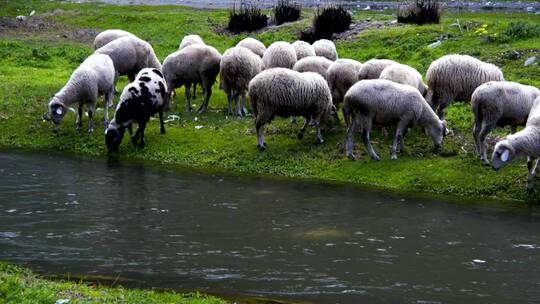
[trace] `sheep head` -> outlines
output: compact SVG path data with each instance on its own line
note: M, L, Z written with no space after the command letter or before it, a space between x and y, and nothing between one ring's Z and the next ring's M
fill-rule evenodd
M54 96L50 101L48 105L48 113L44 118L51 121L56 124L60 124L61 121L67 112L68 110L66 106Z
M492 156L492 165L493 169L498 170L505 166L509 162L514 159L516 155L515 150L510 144L506 138L496 144Z

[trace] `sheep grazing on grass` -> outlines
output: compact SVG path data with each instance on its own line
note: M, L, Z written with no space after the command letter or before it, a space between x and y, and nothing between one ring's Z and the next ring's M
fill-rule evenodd
M318 40L313 43L313 47L317 56L321 56L325 57L330 60L334 61L338 59L338 56L337 51L335 45L332 41L325 39L321 39L319 40Z
M117 76L127 75L130 81L133 82L138 72L142 69L147 67L161 69L161 65L151 45L145 41L133 36L126 36L112 41L95 51L95 53L107 55L111 58L114 64Z
M315 50L313 46L310 44L304 41L299 40L292 43L292 45L295 50L297 58L297 60L301 60L303 58L311 56L316 56Z
M443 136L446 129L446 122L440 120L419 92L413 87L382 79L362 80L352 86L345 96L344 106L350 122L347 130L346 141L346 148L349 159L354 160L353 147L353 136L357 129L361 130L364 143L373 159L381 160L371 145L370 134L373 125L384 126L397 125L395 138L391 151L391 159L397 159L397 146L399 145L402 153L404 149L404 139L408 126L417 124L425 128L426 132L431 138L438 149L442 144Z
M384 69L381 73L379 78L388 80L393 81L397 83L409 85L419 90L423 97L427 92L427 86L423 83L422 75L415 69L407 65L401 64L391 64Z
M254 115L259 149L263 151L266 147L264 139L264 125L272 121L276 115L282 117L301 116L305 117L305 123L298 134L298 138L302 140L306 128L309 123L316 128L316 142L322 144L323 140L320 129L320 122L326 115L330 115L334 109L331 100L331 94L327 84L323 77L318 74L310 72L302 73L282 68L274 68L262 72L256 76L249 84L249 94Z
M257 55L262 58L266 50L266 48L264 44L258 40L250 37L247 37L239 42L236 46L240 47L244 47L250 50Z
M332 95L333 104L338 108L340 103L342 103L344 97L346 93L355 83L359 81L358 75L362 65L361 63L355 60L349 59L338 59L330 65L328 69L326 78L330 88Z
M138 122L138 128L134 136L131 137L132 143L140 148L144 148L145 144L144 137L145 127L149 120L156 112L159 113L161 134L165 133L163 117L163 107L168 96L166 84L162 74L159 70L151 68L145 68L136 76L136 80L125 87L120 97L119 103L116 109L115 115L105 132L105 141L109 152L117 152L126 128L132 136L132 121Z
M220 65L221 86L227 95L229 104L229 114L233 114L232 104L234 100L236 104L234 113L240 116L247 114L246 103L246 93L248 89L249 83L253 78L263 70L264 66L261 58L247 48L241 47L235 47L228 50L223 54ZM243 105L240 104L240 97L242 97Z
M515 158L527 157L528 172L527 185L527 190L532 192L534 185L534 181L537 174L540 169L540 164L539 160L540 156L540 98L537 98L529 114L526 125L524 129L503 139L496 144L492 156L492 165L495 170L499 170Z
M185 35L179 45L179 50L180 50L188 46L195 44L205 45L204 41L202 39L199 35L187 35L186 37ZM196 90L197 92L197 82L193 83L193 98L196 99L197 97Z
M100 54L93 54L86 59L73 73L64 87L57 93L52 98L48 104L48 113L45 117L46 120L52 120L55 124L59 124L71 105L78 103L78 109L76 125L79 130L82 126L82 120L83 106L86 104L88 108L88 133L93 132L93 117L98 97L104 95L104 107L105 111L104 118L104 124L107 125L108 121L108 106L112 105L115 85L115 72L113 62L108 56Z
M96 50L107 44L112 41L122 37L131 36L136 37L136 36L129 32L123 30L115 29L110 29L112 30L107 30L102 32L97 35L94 41L93 45L95 50Z
M530 111L534 104L534 102L540 95L540 90L532 86L528 86L513 82L504 82L492 81L479 86L472 95L471 101L471 105L474 116L474 124L473 133L476 151L485 164L489 164L485 142L486 136L497 126L511 126L513 134L518 126L525 125Z
M359 80L370 79L378 79L383 70L387 67L394 64L399 64L393 60L385 59L372 59L363 63L361 69L359 73Z
M296 62L293 69L298 72L314 72L320 75L326 79L327 71L329 66L334 62L322 56L309 56L311 57L306 57Z
M195 44L205 45L204 41L202 39L199 35L186 35L188 36L184 36L179 45L179 50L180 50L188 46Z
M288 43L283 41L279 41L271 44L265 52L262 58L266 69L274 68L279 67L285 68L292 69L297 61L296 53L293 47Z
M190 113L192 109L190 92L191 86L194 82L201 83L204 91L204 100L198 110L201 113L206 112L212 92L212 87L219 72L220 66L221 56L217 50L211 46L195 44L173 53L166 57L163 63L163 73L170 93L177 87L185 86L186 104L186 110ZM168 109L170 99L169 97L164 109Z
M426 98L428 102L437 112L440 118L444 120L446 107L454 100L459 100L469 102L475 89L484 83L491 81L504 81L503 73L499 68L492 64L486 63L468 55L446 55L432 62L426 74L428 85L428 91Z

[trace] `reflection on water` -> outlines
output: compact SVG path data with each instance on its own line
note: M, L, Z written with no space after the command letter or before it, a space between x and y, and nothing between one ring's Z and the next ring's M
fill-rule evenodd
M312 301L318 303L509 303L540 302L540 251L539 214L536 208L515 211L492 208L466 207L434 200L411 198L343 185L329 185L221 175L212 175L134 164L122 164L60 156L0 152L0 260L12 261L46 273L106 276L142 281L151 286Z

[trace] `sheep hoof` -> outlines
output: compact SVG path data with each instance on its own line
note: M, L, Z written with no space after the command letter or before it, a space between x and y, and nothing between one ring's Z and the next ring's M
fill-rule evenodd
M264 143L261 145L257 145L258 149L261 151L262 151L266 150L266 144Z
M356 160L356 156L354 154L350 153L348 154L347 155L348 159L352 161L355 161Z
M382 159L377 155L373 155L372 157L375 161L379 161Z
M166 133L165 128L161 128L160 131L161 134L165 134Z
M482 160L484 165L489 166L490 164L489 160L485 159L486 158L481 158L481 160Z
M317 144L321 144L325 142L324 141L322 138L316 138L316 142Z
M391 160L397 160L397 155L391 155Z
M88 134L92 134L93 132L93 128L90 128L87 130Z
M300 133L299 132L297 136L299 140L302 140L304 136L304 134L305 133L301 132Z

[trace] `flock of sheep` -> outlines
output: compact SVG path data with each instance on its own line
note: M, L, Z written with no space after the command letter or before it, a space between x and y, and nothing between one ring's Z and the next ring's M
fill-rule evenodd
M201 114L207 110L216 78L220 74L220 88L227 94L229 114L242 116L247 114L246 94L249 96L256 127L258 148L262 150L266 149L263 126L277 117L305 117L305 122L297 137L302 140L306 127L311 126L316 129L316 142L323 143L321 124L328 116L338 120L337 109L341 106L347 130L345 139L347 156L354 161L353 136L359 132L372 159L380 159L370 143L370 132L373 126L396 126L395 136L391 151L391 158L396 160L398 147L403 151L405 134L414 125L420 125L438 148L448 130L444 119L447 106L454 100L470 101L474 115L474 135L476 151L484 163L489 164L485 140L488 133L496 126L511 126L513 132L496 144L492 157L493 168L499 169L516 157L527 156L529 172L527 188L532 189L535 175L539 172L540 142L540 90L533 87L505 81L502 72L498 67L466 55L446 55L431 63L426 75L427 85L423 83L422 75L412 67L388 59L372 59L364 63L349 59L339 59L334 43L328 40L319 40L312 45L303 41L297 41L291 44L283 41L275 42L268 47L254 38L245 38L222 55L196 35L189 35L183 38L177 51L166 57L161 65L150 44L130 33L120 30L108 30L99 34L94 41L95 53L88 57L73 73L66 85L50 100L45 118L58 124L71 107L78 103L77 128L82 127L83 104L88 107L88 131L93 132L93 115L98 97L104 95L105 142L109 151L117 151L126 129L132 134L132 121L138 122L138 129L131 139L134 145L144 147L144 129L151 116L159 112L161 133L165 133L163 111L169 108L176 88L185 86L186 110L191 111L191 85L195 97L197 85L202 85L204 100L198 110ZM109 124L107 109L113 106L113 97L118 76L127 75L130 81L121 94L113 119ZM522 131L515 133L518 125L526 125Z

